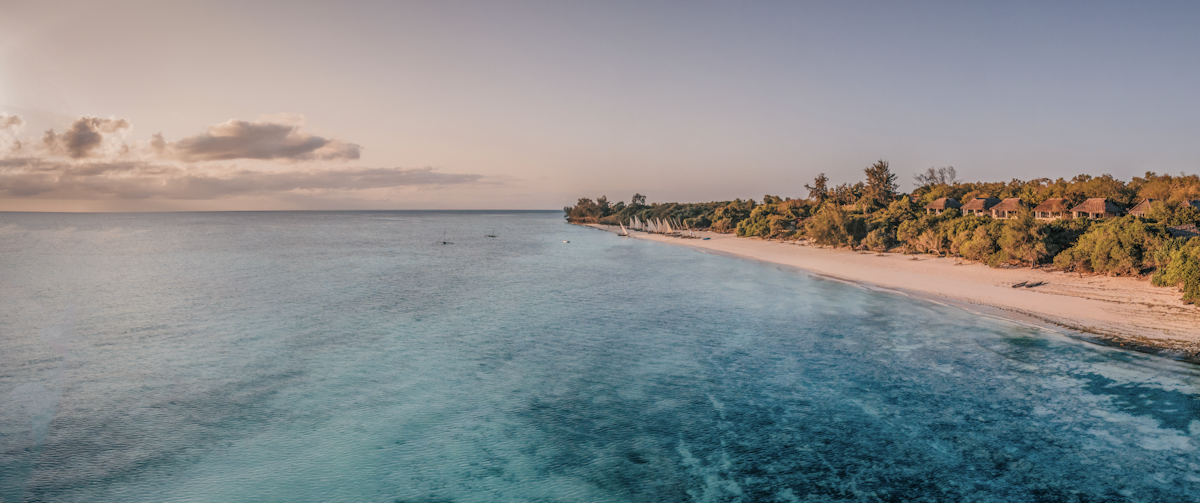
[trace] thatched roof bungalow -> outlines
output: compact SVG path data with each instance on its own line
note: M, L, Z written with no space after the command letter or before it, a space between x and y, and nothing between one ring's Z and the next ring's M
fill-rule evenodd
M1090 198L1070 210L1075 218L1082 216L1093 219L1107 218L1118 216L1123 212L1117 205L1106 198Z
M1145 199L1129 210L1130 214L1140 217L1145 217L1151 210L1152 204L1159 201L1155 199Z
M1018 214L1025 206L1020 198L1006 198L991 208L991 214L993 218L1002 219L1015 218Z
M1070 216L1070 209L1064 198L1051 198L1036 206L1033 210L1037 219L1046 220L1055 220L1065 218Z
M962 206L956 199L947 197L937 199L924 207L928 213L937 215L948 209L955 208L959 208Z
M965 215L978 215L989 214L988 210L1001 202L1000 199L994 198L976 198L963 205L962 210Z
M1173 237L1183 237L1187 238L1200 237L1200 228L1195 224L1184 225L1168 227L1167 230Z

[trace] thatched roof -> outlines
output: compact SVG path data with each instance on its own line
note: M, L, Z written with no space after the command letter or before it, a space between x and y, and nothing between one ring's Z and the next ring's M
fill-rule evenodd
M996 198L976 198L966 204L962 208L964 211L969 210L986 210L991 208L1000 202L1000 200Z
M991 208L992 211L1020 211L1025 206L1020 198L1007 198L1002 201Z
M1059 213L1071 211L1063 198L1052 198L1045 201L1034 208L1035 212Z
M1067 205L1067 200L1060 197L1050 199L1046 199L1042 204L1038 204L1037 208L1034 208L1033 211L1048 212L1065 212L1070 210Z
M1200 228L1195 224L1189 224L1185 225L1167 227L1168 232L1174 237L1200 237Z
M925 209L940 210L951 208L960 208L961 204L954 198L940 198L925 206Z
M1145 199L1139 203L1129 210L1129 213L1139 215L1143 215L1151 211L1151 207L1152 203L1158 201L1154 199Z
M1090 198L1079 205L1071 209L1072 212L1099 213L1121 214L1122 210L1112 202L1105 198Z

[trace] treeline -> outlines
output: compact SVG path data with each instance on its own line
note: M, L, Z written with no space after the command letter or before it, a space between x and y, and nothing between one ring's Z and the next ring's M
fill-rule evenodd
M864 169L865 180L832 186L824 173L804 187L808 197L796 198L765 195L760 203L752 199L702 203L647 203L644 195L636 194L629 203L583 198L574 206L564 208L568 221L579 223L626 224L632 219L675 218L691 228L730 233L740 236L787 240L805 239L820 246L954 256L998 267L1047 267L1072 272L1129 276L1151 275L1155 285L1182 287L1186 302L1200 301L1200 238L1172 237L1168 227L1200 223L1200 209L1187 202L1200 199L1200 178L1196 175L1177 176L1149 173L1126 182L1108 175L1006 182L961 182L952 167L925 170L914 177L918 187L910 193L899 193L897 179L887 162L881 160ZM1143 218L1130 215L1104 219L1070 218L1046 221L1037 219L1031 209L1051 198L1062 198L1069 208L1091 198L1105 198L1126 210L1147 198L1157 201ZM926 212L925 205L945 196L965 203L975 198L1019 198L1024 206L1015 218L999 219L981 215L965 215L953 208L936 215Z

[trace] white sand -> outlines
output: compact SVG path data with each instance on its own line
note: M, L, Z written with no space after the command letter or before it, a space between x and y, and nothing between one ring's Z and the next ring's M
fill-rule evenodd
M997 269L952 258L937 258L930 255L879 254L830 249L804 245L706 232L699 233L710 240L678 238L632 231L634 238L695 247L757 260L800 268L817 274L874 286L935 296L972 304L989 306L1120 344L1167 349L1192 359L1200 354L1200 309L1183 303L1178 288L1154 287L1148 280L1122 277L1090 276L1020 268ZM1013 283L1026 282L1047 282L1034 288L1012 288Z

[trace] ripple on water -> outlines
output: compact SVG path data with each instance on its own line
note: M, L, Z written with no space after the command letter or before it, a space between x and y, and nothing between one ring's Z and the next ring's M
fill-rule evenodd
M943 306L748 262L566 226L555 213L321 212L316 213L5 216L0 298L0 446L0 496L6 501L581 501L1189 501L1200 492L1200 407L1195 366L1076 342L1056 334ZM456 246L431 246L445 232ZM502 237L484 239L480 221Z

